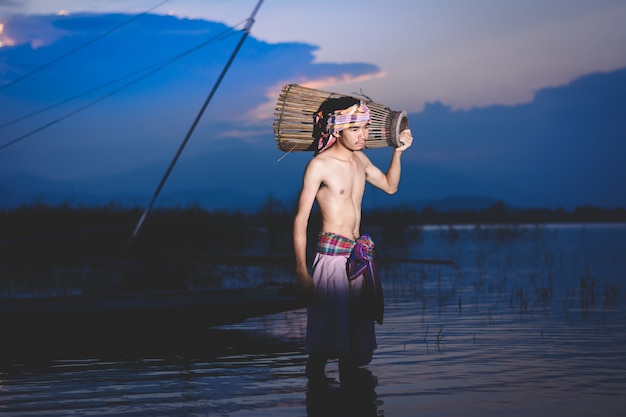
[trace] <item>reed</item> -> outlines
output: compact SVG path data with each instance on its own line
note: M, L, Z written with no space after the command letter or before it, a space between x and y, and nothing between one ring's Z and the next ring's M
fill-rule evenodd
M443 326L442 326L437 334L436 338L436 342L437 350L440 351L441 351L441 342L443 338L442 334L443 330Z

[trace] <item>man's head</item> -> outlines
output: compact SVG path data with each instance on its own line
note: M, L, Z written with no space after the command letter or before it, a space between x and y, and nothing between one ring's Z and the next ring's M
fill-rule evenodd
M327 149L335 143L338 134L346 129L362 126L370 123L370 113L368 108L363 101L352 97L341 97L337 98L331 98L324 101L314 116L314 125L313 136L316 155Z

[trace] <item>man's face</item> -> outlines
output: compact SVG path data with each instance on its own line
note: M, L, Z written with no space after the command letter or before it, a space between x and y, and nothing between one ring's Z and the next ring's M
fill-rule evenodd
M365 148L366 140L369 135L370 122L364 122L343 130L338 134L338 142L348 149L353 151L362 150Z

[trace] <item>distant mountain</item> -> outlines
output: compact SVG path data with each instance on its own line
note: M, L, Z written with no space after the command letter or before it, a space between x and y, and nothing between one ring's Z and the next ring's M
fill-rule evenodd
M75 207L86 206L101 206L114 203L122 207L146 207L152 196L150 189L134 192L109 190L104 194L96 191L103 191L97 187L102 179L96 179L81 184L80 191L75 191L73 182L53 181L32 176L15 176L0 181L0 194L1 208L10 209L20 205L38 202L53 205L67 204ZM155 207L180 207L199 206L211 210L221 210L255 212L271 197L283 202L287 208L295 208L296 194L273 193L263 194L248 194L225 188L206 188L178 189L171 191L164 191L157 200ZM363 206L364 210L397 207L405 207L418 210L430 207L440 210L458 210L471 209L478 210L490 207L497 202L495 198L475 196L453 196L436 199L397 200L371 188L367 193ZM28 185L28 189L41 190L30 198L1 185L5 183L13 185ZM380 204L376 204L376 199L371 195L379 195ZM94 190L89 192L84 190Z
M87 206L87 207L102 206L113 203L122 207L146 207L152 197L152 190L148 188L134 191L127 190L113 191L104 193L96 187L91 187L89 182L81 184L78 191L75 190L76 184L69 181L51 181L45 178L30 176L15 176L0 180L0 209L11 209L23 205L39 203L55 206L66 204L76 207ZM186 190L177 190L161 193L154 207L180 207L199 206L211 210L226 210L255 211L263 203L261 198L234 191L229 189L190 189ZM28 184L29 189L34 191L27 193L20 193L15 185ZM99 183L101 179L96 179L93 183Z
M25 174L18 174L0 180L0 208L12 208L20 205L31 204L39 202L44 204L57 205L72 199L72 184L67 182L54 180L47 178Z
M419 200L414 202L402 204L408 207L421 211L426 208L430 207L438 211L476 210L477 211L486 209L496 204L498 200L493 198L476 196L450 196L452 197L430 200Z

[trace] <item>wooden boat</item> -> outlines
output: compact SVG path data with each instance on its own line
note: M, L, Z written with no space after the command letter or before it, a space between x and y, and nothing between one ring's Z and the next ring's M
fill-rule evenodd
M132 293L102 294L28 298L8 298L0 301L0 330L5 335L10 331L19 333L55 329L62 329L74 331L81 329L100 329L104 330L127 329L201 327L216 326L240 322L252 317L257 317L302 308L305 304L297 297L294 286L284 284L247 288L196 290L155 291Z

